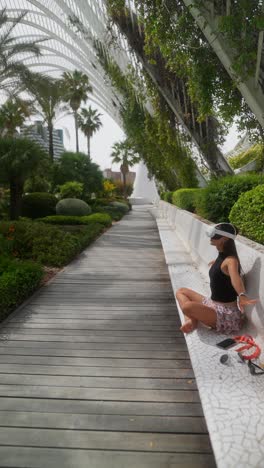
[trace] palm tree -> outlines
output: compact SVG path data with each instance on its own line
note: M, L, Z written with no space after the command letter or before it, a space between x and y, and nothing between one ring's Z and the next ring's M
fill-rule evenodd
M91 138L95 132L99 130L99 129L102 125L102 123L100 119L101 114L96 110L92 109L89 105L88 109L82 108L81 111L80 115L78 115L78 123L81 130L87 138L87 145L88 155L90 158L90 142Z
M4 183L9 183L10 191L10 219L17 219L21 212L21 204L25 180L37 170L41 164L45 164L43 171L47 171L47 153L36 143L34 141L23 138L0 138L0 162L1 168L0 177L0 181Z
M37 42L30 42L18 41L17 38L12 36L12 34L15 28L23 19L28 12L24 12L15 19L9 19L6 12L6 8L5 8L0 11L0 89L7 89L10 84L10 80L15 80L16 82L20 82L21 77L28 72L28 68L19 60L21 54L29 53L38 56L40 55L40 49Z
M76 152L79 152L78 124L78 111L82 102L86 102L88 98L88 93L92 93L92 86L90 85L88 76L80 71L76 70L72 72L64 72L62 76L62 86L64 89L64 101L70 104L70 106L73 112L75 122L76 142Z
M124 193L124 197L126 197L126 176L129 170L129 167L139 162L140 158L138 155L136 155L130 143L127 140L115 143L112 148L111 158L113 163L121 163L120 168L123 177Z
M16 133L17 129L21 127L24 123L26 119L30 117L34 111L33 105L31 101L21 99L18 97L8 99L1 107L0 110L0 136L13 137Z
M62 105L63 97L63 90L61 80L53 79L49 77L37 74L33 74L25 83L28 92L34 97L35 101L36 110L42 117L48 128L49 140L49 153L52 163L54 160L54 149L53 138L54 122L59 112L63 111Z

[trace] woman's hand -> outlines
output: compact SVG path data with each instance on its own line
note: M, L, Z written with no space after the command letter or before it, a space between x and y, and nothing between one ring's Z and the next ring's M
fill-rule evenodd
M241 312L244 312L244 307L248 305L253 305L259 302L259 299L251 299L245 295L241 295L241 296L237 298L237 303L238 307Z

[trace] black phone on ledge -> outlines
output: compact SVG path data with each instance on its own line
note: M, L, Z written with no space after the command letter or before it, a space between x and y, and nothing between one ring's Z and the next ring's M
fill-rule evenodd
M228 349L238 343L233 339L231 338L228 338L216 344L216 346L220 347L222 349Z

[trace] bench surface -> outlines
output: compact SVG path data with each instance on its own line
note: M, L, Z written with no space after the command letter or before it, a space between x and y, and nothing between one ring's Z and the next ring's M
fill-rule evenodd
M210 436L218 468L263 468L264 461L264 375L252 376L246 364L241 362L235 350L224 351L218 348L215 344L228 337L200 325L194 332L185 335ZM177 234L177 222L174 226L168 222L162 211L151 210L156 217L165 257L174 291L181 287L187 287L195 290L206 296L210 294L209 278L204 276L192 259L190 254ZM224 354L229 354L229 365L220 364L220 357ZM247 325L239 334L247 333ZM180 318L183 322L183 315L179 307ZM259 361L263 363L263 352Z
M115 468L214 467L215 463L185 340L178 328L180 324L170 280L155 221L145 207L138 207L104 234L46 286L40 289L29 301L1 325L0 334L0 467Z

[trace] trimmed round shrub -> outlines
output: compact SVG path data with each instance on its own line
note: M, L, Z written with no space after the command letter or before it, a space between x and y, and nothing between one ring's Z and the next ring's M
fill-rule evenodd
M185 189L180 189L174 192L173 191L172 199L172 203L182 209L192 212L194 212L196 207L196 201L195 203L197 193L203 189L195 188L183 188Z
M259 184L260 180L260 176L256 174L244 174L246 175L227 176L217 179L213 179L204 190L203 197L196 197L196 210L199 215L213 222L229 222L229 214L233 205L235 204L241 194L250 190Z
M241 195L237 201L232 208L229 217L231 222L233 223L238 227L241 234L259 243L264 244L264 185L259 185L253 189Z
M34 192L36 193L31 193L23 196L22 203L22 216L34 219L40 217L44 217L55 214L55 209L57 202L57 198L52 194L44 192Z
M127 204L125 203L114 201L115 202L111 202L110 205L111 206L115 207L115 208L124 213L127 213L129 210L129 208Z
M67 198L58 202L56 206L56 211L57 215L72 216L85 216L90 214L91 213L91 209L89 205L82 200L73 198Z

